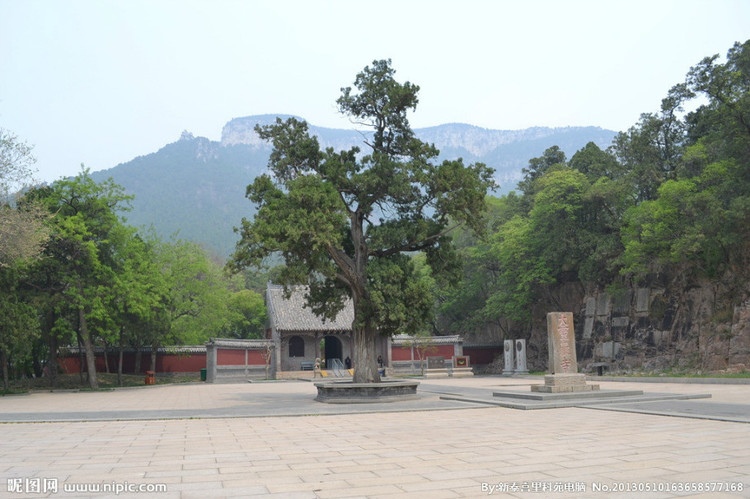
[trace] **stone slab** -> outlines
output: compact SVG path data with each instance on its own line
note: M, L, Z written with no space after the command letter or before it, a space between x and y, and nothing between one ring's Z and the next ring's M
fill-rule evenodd
M536 385L531 387L532 391L543 393L574 393L591 391L595 391L599 390L599 385L587 384L581 385L556 386Z
M591 408L611 406L613 411L620 407L629 407L629 404L636 404L644 402L653 402L679 400L689 400L710 398L711 394L679 394L655 393L645 394L641 392L629 390L601 390L588 392L570 393L556 393L500 392L494 392L492 398L474 397L464 397L452 395L446 395L439 397L444 400L459 401L490 405L521 410L536 410L572 407ZM536 396L541 398L532 398Z
M624 328L628 327L629 323L629 317L625 316L621 317L613 317L612 320L612 327L615 328Z
M437 368L435 369L425 369L424 373L424 377L433 379L446 378L450 377L449 371L445 368Z
M542 401L577 400L598 399L602 399L610 397L631 397L644 395L643 390L600 390L596 392L592 391L579 393L568 392L564 393L524 392L493 392L493 397L508 398L513 398Z
M610 299L608 294L604 293L597 297L596 308L596 316L605 316L609 315L610 311Z
M573 321L573 314L570 312L552 312L547 314L548 347L549 355L549 370L551 374L558 374L577 373L578 369L575 344L575 335Z
M355 403L370 403L404 401L418 398L417 389L419 382L415 381L385 381L378 383L329 382L317 382L312 384L318 389L318 394L315 400L320 402L348 404Z
M624 403L620 401L614 404L592 407L596 409L647 414L700 419L708 419L722 421L750 423L750 405L744 404L712 403L690 400L679 399L675 400L659 400Z
M544 385L531 385L531 392L555 393L578 392L594 391L599 390L599 385L587 384L585 375L577 373L571 373L567 374L546 375L544 378Z
M583 339L588 339L592 336L594 328L594 324L595 320L594 317L586 317L584 323Z
M529 373L527 365L526 348L526 339L515 339L515 356L516 358L514 374L527 374Z
M503 375L509 376L514 374L514 344L513 340L504 340L504 362Z
M650 296L650 288L638 288L636 292L636 300L635 309L636 313L646 313L648 312Z
M431 356L427 358L427 369L440 369L445 368L445 357L439 356Z
M452 376L453 378L457 378L470 377L474 376L473 370L469 367L463 368L454 367L453 369Z

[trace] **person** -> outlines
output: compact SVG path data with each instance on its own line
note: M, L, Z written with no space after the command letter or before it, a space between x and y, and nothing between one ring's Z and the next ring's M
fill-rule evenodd
M382 355L379 355L377 359L378 365L381 369L383 366L383 362Z
M351 361L350 357L347 356L345 360L345 365L346 369L351 369Z

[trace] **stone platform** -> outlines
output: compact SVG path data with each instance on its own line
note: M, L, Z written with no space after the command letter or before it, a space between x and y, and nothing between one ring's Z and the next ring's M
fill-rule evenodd
M550 393L559 393L582 392L595 391L599 390L599 384L586 384L586 375L575 373L565 373L561 374L546 375L544 378L544 385L531 385L531 392Z
M417 388L420 382L414 381L395 380L397 381L383 381L376 383L354 383L350 381L333 381L317 382L313 385L317 388L317 396L315 400L319 402L338 404L349 404L395 402L418 399Z
M451 375L452 378L456 378L473 377L474 375L473 369L470 367L453 367Z
M645 393L640 390L593 390L578 392L567 392L549 393L534 391L533 387L542 385L532 385L532 391L528 392L513 391L493 392L493 399L482 399L471 397L452 397L448 396L440 397L449 400L464 400L468 402L481 403L503 407L523 410L546 409L569 407L584 407L617 404L629 404L678 400L688 400L710 398L709 394Z
M473 369L470 367L454 367L450 369L446 368L429 369L425 369L424 374L424 379L458 378L470 377L474 376Z

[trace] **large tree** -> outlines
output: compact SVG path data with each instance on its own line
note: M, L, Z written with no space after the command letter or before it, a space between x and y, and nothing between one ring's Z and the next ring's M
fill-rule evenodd
M18 194L32 182L32 169L35 159L31 152L31 147L19 140L17 136L6 130L0 128L0 267L13 265L17 261L37 257L48 234L44 224L46 217L44 211L35 204L27 201L19 204L17 200Z
M28 196L43 203L53 215L51 222L51 237L45 248L44 257L37 262L35 272L48 280L46 292L60 296L68 307L76 311L75 323L85 348L90 388L98 388L95 363L94 344L101 327L93 331L91 325L101 326L102 322L109 322L110 307L119 261L118 253L122 242L122 221L117 212L130 198L124 194L122 188L111 180L97 185L91 178L87 170L83 169L76 178L59 180L50 186L34 189Z
M410 253L423 251L436 279L456 278L458 265L449 236L451 229L464 224L475 230L481 230L487 190L494 186L491 169L482 164L465 165L461 159L437 163L438 149L415 138L406 115L417 107L419 86L396 82L390 60L378 60L358 74L352 87L343 88L337 103L340 111L371 131L363 134L365 150L355 147L347 151L321 150L317 139L309 134L307 124L293 118L255 129L261 138L271 141L274 147L268 164L274 176L261 175L247 188L247 197L259 206L254 221L243 220L233 265L236 269L258 264L271 254L280 253L287 263L279 277L284 285L303 283L309 285L308 304L316 314L331 319L351 297L356 315L353 326L355 382L379 382L375 349L377 335L420 330L429 319L433 305L425 281L416 278Z

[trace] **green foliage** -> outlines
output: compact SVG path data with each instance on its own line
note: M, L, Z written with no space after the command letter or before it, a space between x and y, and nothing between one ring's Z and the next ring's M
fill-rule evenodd
M195 138L185 135L181 140L167 145L155 153L139 157L109 170L91 173L92 179L101 183L111 176L130 195L136 196L131 202L132 208L125 214L128 224L140 229L153 227L162 240L168 240L173 236L199 243L207 251L225 258L230 254L236 240L232 229L237 223L237 213L252 216L252 208L243 197L247 181L264 171L268 156L267 151L245 144L226 145L203 138Z
M197 245L178 240L163 242L152 233L140 234L124 224L118 213L129 199L118 185L111 181L96 183L84 169L77 177L58 181L49 186L32 189L22 201L40 203L50 211L50 237L42 257L21 268L23 276L0 290L11 298L3 301L4 311L17 326L19 320L30 317L35 325L9 334L4 323L0 324L0 354L20 356L19 352L28 352L35 336L32 332L42 329L44 341L37 350L44 351L45 343L54 354L59 344L82 343L86 351L92 389L97 385L93 348L98 345L141 346L146 345L199 344L218 334L249 336L262 334L265 321L265 308L260 295L246 290L225 276L221 268ZM8 275L15 275L16 266L3 271ZM23 293L19 282L35 291Z
M255 128L258 135L274 145L268 164L273 176L260 176L248 187L247 197L259 206L254 221L242 219L241 237L231 265L236 269L257 265L274 253L281 253L286 263L278 276L282 284L308 283L311 309L316 313L330 318L340 311L346 297L353 298L355 307L355 343L359 345L354 353L355 380L370 381L378 379L374 353L368 350L376 333L414 332L426 328L432 309L428 282L418 279L408 253L424 252L435 281L456 281L457 258L447 234L460 224L481 231L485 192L493 187L492 170L481 164L466 165L460 160L437 162L438 150L433 146L416 139L406 116L418 105L416 84L396 82L389 60L375 61L355 77L356 91L345 87L337 103L341 112L372 131L365 141L366 152L355 146L347 151L321 150L316 138L310 136L306 123L293 118L277 121L275 125Z
M369 130L361 148L322 150L305 122L291 118L256 130L273 145L268 174L257 177L245 192L258 210L253 220L243 218L239 243L229 267L246 274L230 281L197 245L173 239L168 243L125 226L118 213L130 200L115 182L95 183L85 170L77 177L30 190L19 203L43 203L49 213L49 237L39 260L4 259L0 275L0 353L26 362L42 338L53 350L55 342L72 343L78 335L92 344L147 344L198 343L215 334L253 338L264 334L265 313L261 294L268 279L287 285L305 283L310 286L310 305L316 313L332 318L350 296L356 303L356 333L367 340L379 333L472 332L492 323L508 333L513 325L528 324L532 308L563 283L578 282L589 288L617 287L617 276L638 277L651 272L704 277L729 284L732 303L746 299L750 256L750 41L733 45L724 63L712 55L689 70L685 81L672 87L656 113L644 113L636 125L618 135L607 151L590 142L567 159L561 148L544 146L542 156L530 159L518 191L498 198L485 196L493 185L491 169L480 163L468 165L461 160L439 160L437 148L416 138L407 119L418 103L416 85L396 81L389 61L376 61L357 75L354 88L344 88L337 104L342 112ZM216 155L201 139L188 139L168 149L181 159ZM364 368L363 380L375 379L374 359L364 350L354 364ZM705 101L694 111L686 114L682 107L700 95ZM261 269L271 261L285 262L268 273Z
M686 117L688 145L675 161L677 178L666 181L658 187L655 199L630 208L626 214L622 235L626 250L622 257L627 271L644 272L651 260L678 267L684 272L698 273L715 279L729 270L740 279L746 275L750 237L750 144L750 93L750 41L730 48L726 64L716 64L717 56L706 58L689 72L685 86L681 87L685 96L704 95L709 101Z
M227 311L231 319L224 327L222 336L247 339L248 338L264 338L267 315L264 300L262 295L249 289L242 289L232 293L227 304Z
M619 274L641 276L652 271L702 276L730 281L734 301L744 300L750 254L750 41L732 47L724 64L717 63L718 57L708 57L689 71L686 81L672 87L657 113L644 113L636 125L617 136L607 152L589 143L566 161L559 148L547 148L541 157L531 159L519 187L522 196L501 198L492 202L503 210L494 212L487 228L491 234L487 241L471 240L459 233L455 240L462 243L463 281L458 291L439 293L441 322L452 330L470 331L489 323L507 330L507 320L525 322L533 305L558 285L578 281L587 287L604 288L614 284ZM708 102L686 116L683 109L684 104L702 93Z
M0 268L0 296L4 297L0 301L0 361L4 385L4 389L7 390L9 381L8 363L12 362L17 367L28 362L33 342L39 333L39 325L36 319L36 311L26 299L27 298L21 289L19 281L20 276L16 268Z
M565 153L557 146L553 146L545 150L542 157L530 159L528 167L523 169L524 178L518 184L518 188L523 194L528 195L534 194L534 182L548 172L553 166L565 164L566 160Z

